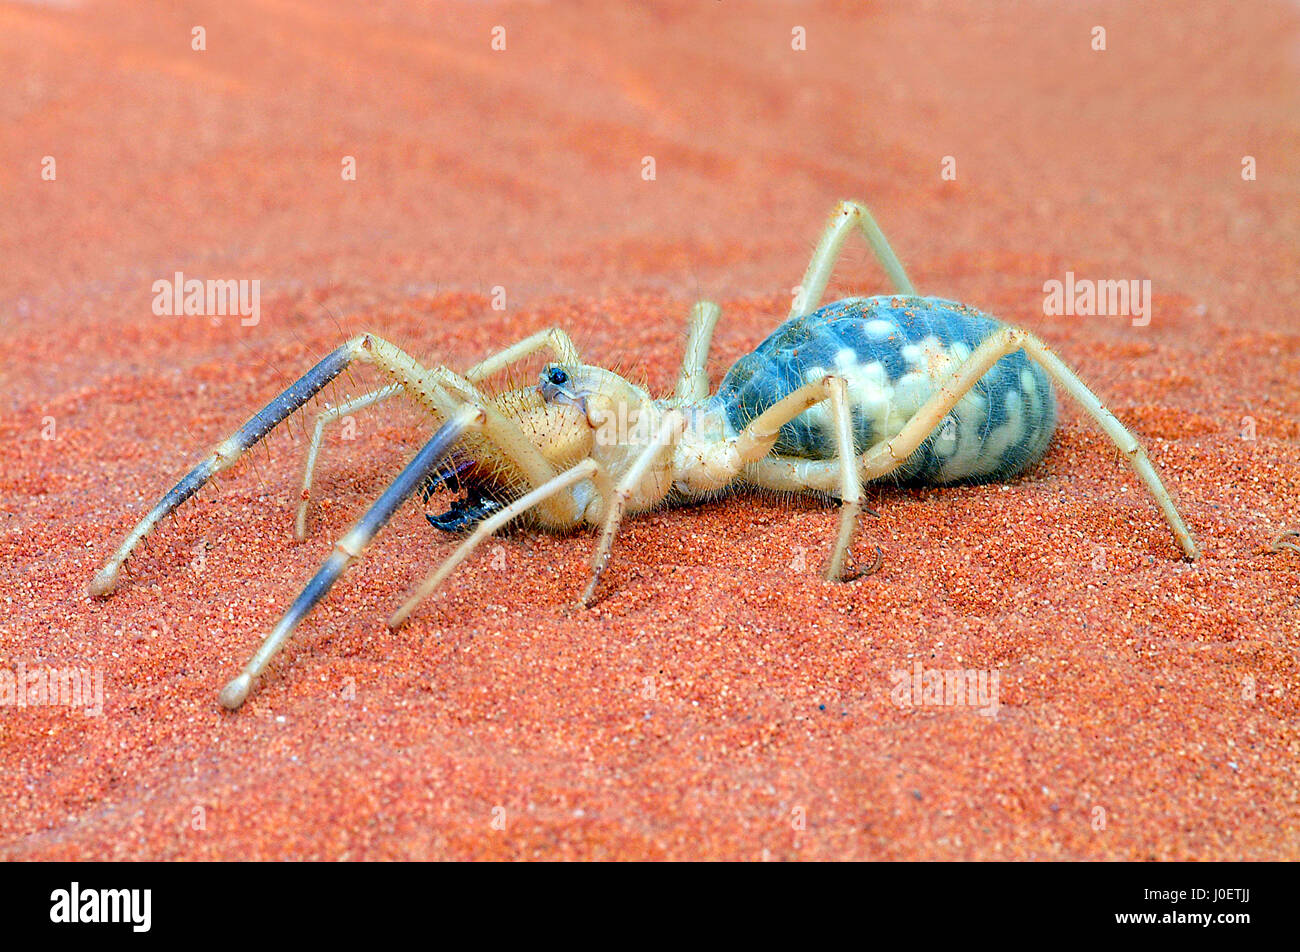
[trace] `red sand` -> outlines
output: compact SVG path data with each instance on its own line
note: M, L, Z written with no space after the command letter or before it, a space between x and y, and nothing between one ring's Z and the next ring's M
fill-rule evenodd
M104 717L55 708L0 710L0 856L7 858L1300 858L1300 555L1260 550L1300 517L1300 168L1300 15L1290 3L1225 3L913 4L573 6L217 3L200 14L126 3L0 5L0 311L3 315L0 668L85 665L104 672ZM129 567L116 597L91 602L84 583L138 517L200 455L346 334L370 328L453 368L551 322L567 326L592 359L639 367L657 388L672 384L688 304L702 294L723 302L714 378L779 321L832 203L847 196L869 200L921 290L958 298L1041 333L1146 441L1206 552L1190 566L1113 450L1072 407L1044 464L1013 485L926 491L873 490L858 547L883 546L884 571L848 587L814 576L834 531L834 512L810 501L744 498L636 519L620 537L603 604L575 610L592 539L524 536L502 541L506 575L480 557L399 635L383 619L450 546L409 506L311 619L240 714L220 711L215 692L254 648L339 534L429 432L411 412L361 415L356 442L328 441L312 538L292 542L302 425L190 504ZM174 273L262 280L262 323L153 316L151 283ZM1156 316L1145 329L1118 318L1044 317L1042 283L1070 271L1093 278L1151 278ZM889 671L925 667L998 669L1003 709L994 722L965 707L896 708ZM884 281L863 245L852 245L833 291L877 291ZM507 26L507 51L489 49L493 25ZM806 26L808 51L790 50L792 26ZM341 180L341 156L357 157L357 181ZM508 289L505 313L487 305L494 285ZM1242 155L1256 157L1258 181L1241 180ZM957 158L957 181L940 180L942 156ZM1107 27L1107 51L1089 49L1095 24ZM205 26L207 51L189 49L193 25ZM656 157L656 181L640 179L642 156ZM40 180L44 155L56 157L57 180ZM810 570L787 570L803 547Z

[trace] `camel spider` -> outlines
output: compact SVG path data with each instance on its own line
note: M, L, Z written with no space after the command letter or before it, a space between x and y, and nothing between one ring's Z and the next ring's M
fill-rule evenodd
M967 306L917 295L881 231L863 204L844 201L831 216L785 322L730 369L712 396L705 366L720 308L703 300L692 309L685 354L674 394L660 400L609 370L583 363L570 337L558 327L534 334L483 360L463 376L443 367L427 368L389 342L365 333L338 347L248 421L178 482L137 525L88 586L95 597L111 594L123 565L151 529L357 360L377 366L392 383L320 415L309 450L295 532L304 537L311 483L324 425L367 405L403 394L441 422L441 427L341 540L240 673L219 693L222 705L235 710L297 626L403 502L423 485L467 483L471 496L433 524L473 532L388 621L394 629L486 538L525 513L546 530L565 531L584 525L601 528L582 602L591 605L622 518L672 499L703 500L735 484L828 494L841 500L839 526L826 573L833 581L856 577L849 555L865 482L889 477L939 484L1009 478L1037 462L1046 451L1057 417L1053 382L1077 401L1115 443L1153 497L1188 560L1198 557L1197 545L1141 446L1074 373L1037 338ZM898 295L847 299L817 308L845 239L859 229L898 290ZM477 386L493 374L544 349L553 355L537 385L487 396Z

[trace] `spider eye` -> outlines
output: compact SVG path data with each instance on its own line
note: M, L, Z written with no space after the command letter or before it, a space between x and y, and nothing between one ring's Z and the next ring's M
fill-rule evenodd
M569 378L567 373L563 370L559 368L551 368L547 374L547 379L550 384L557 386L561 386L568 382Z

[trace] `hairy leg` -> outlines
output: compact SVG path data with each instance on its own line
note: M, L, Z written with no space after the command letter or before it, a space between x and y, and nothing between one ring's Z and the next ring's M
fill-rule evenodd
M447 419L460 405L428 376L429 372L414 359L393 345L373 335L365 334L352 339L332 352L248 420L243 426L222 442L171 489L133 529L88 585L88 592L94 596L106 596L114 590L122 567L145 537L167 516L189 499L216 474L232 466L242 455L314 396L355 361L374 364L392 380L400 384L437 419Z
M287 640L305 615L321 600L352 561L356 559L402 503L431 475L457 442L470 433L476 433L508 456L511 452L501 441L512 438L510 431L494 425L494 414L500 415L493 407L467 403L449 415L446 422L389 487L335 546L335 550L309 582L238 677L231 681L222 692L221 701L228 708L236 708L243 702L256 679ZM573 483L558 482L553 471L548 471L546 477L525 496L528 506L514 505L498 515L498 524L530 507L550 507L558 528L570 527L582 521L586 504L571 492L559 492ZM579 468L586 477L594 475L595 464L591 463L592 472Z
M472 383L477 383L509 365L520 361L543 349L549 349L558 363L574 365L582 363L578 350L567 333L558 327L553 327L532 335L486 358L467 372L465 378Z
M525 495L478 525L472 535L432 574L420 586L390 618L389 627L394 629L400 626L423 600L436 591L451 573L484 541L515 518L554 495L566 492L573 501L575 513L574 525L581 521L582 511L574 491L579 484L594 476L599 466L594 460L587 459L555 477L549 482Z
M1174 535L1178 545L1188 559L1195 560L1199 555L1198 549L1170 494L1161 481L1142 446L1069 367L1062 362L1042 341L1025 331L1011 327L1003 327L986 339L957 370L951 380L914 415L894 439L871 448L863 457L864 477L874 479L893 471L923 442L952 408L1001 357L1021 349L1044 368L1058 385L1077 401L1119 449L1152 496Z
M790 317L800 316L814 311L820 302L848 235L855 229L860 230L898 291L909 295L916 294L915 289L884 235L865 205L852 201L843 201L834 212L817 246L791 308Z
M594 603L598 583L608 563L613 542L631 497L652 466L661 460L686 427L686 419L680 412L673 410L668 412L660 422L653 439L643 447L632 464L612 492L605 497L606 508L602 532L593 558L589 582L582 597L582 604L589 607Z
M828 492L836 492L841 501L840 525L826 573L830 580L848 580L859 576L848 569L853 535L862 506L862 492L858 460L853 441L851 408L846 381L837 375L829 375L798 388L750 422L735 439L739 462L743 466L764 461L777 439L781 427L823 400L829 403L836 445L836 456L833 460L819 461L824 467ZM803 485L799 489L824 487Z
M291 605L238 676L231 680L220 693L220 702L228 709L237 709L246 699L256 680L292 634L301 620L322 600L349 565L356 559L398 508L434 470L468 428L483 421L482 409L467 405L454 412L385 491L336 544L333 552Z
M317 415L313 432L305 461L302 492L295 518L295 537L301 541L306 538L307 521L315 466L318 458L326 425L344 418L359 410L398 395L402 392L401 384L393 384L327 409Z
M1152 496L1173 533L1178 546L1188 559L1195 560L1200 554L1191 533L1142 446L1076 375L1039 339L1019 328L1003 327L991 334L955 371L939 390L919 409L897 435L868 449L861 457L861 477L868 481L880 479L901 466L940 425L949 412L1001 358L1020 349L1046 369L1055 382L1081 405L1118 448ZM834 479L833 465L827 462L768 458L749 464L745 478L757 485L777 489L809 488L828 491Z
M689 324L688 337L674 398L677 406L697 402L709 397L710 389L707 373L707 362L714 330L721 315L721 309L712 302L701 300L693 307Z

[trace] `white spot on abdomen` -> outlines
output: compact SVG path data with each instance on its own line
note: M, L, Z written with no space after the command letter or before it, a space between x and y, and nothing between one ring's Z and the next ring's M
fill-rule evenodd
M863 329L867 336L876 340L884 340L895 334L899 330L893 322L882 319L874 319L864 324Z

